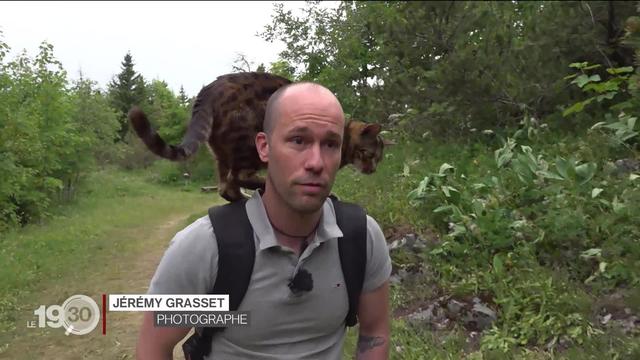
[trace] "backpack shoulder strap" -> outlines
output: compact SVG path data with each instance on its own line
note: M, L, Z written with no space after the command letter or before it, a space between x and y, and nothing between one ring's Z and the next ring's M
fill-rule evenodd
M245 210L246 199L210 208L208 212L215 236L218 248L218 267L216 279L213 287L212 294L229 294L229 311L236 311L244 298L250 282L255 260L255 246L252 227ZM210 353L212 340L215 333L223 331L225 327L207 327L191 336L183 345L183 349L186 359L202 359Z
M255 259L255 246L252 226L249 221L245 208L246 200L242 200L209 209L209 215L214 231L218 247L218 268L216 280L213 287L213 294L230 294L230 311L236 311L245 296L252 275Z
M330 197L333 203L336 214L336 218L337 224L343 233L343 237L338 240L338 246L341 265L346 285L348 296L349 308L346 320L346 326L354 326L358 323L357 315L359 300L365 276L366 267L367 245L367 237L366 214L365 210L361 207L355 204L340 201L333 194Z

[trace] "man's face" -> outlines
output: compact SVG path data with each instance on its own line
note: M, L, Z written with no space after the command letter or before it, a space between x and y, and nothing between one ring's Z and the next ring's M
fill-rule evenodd
M268 141L267 152L261 151L261 157L268 162L268 179L279 200L283 201L285 205L295 211L310 213L319 210L330 192L341 160L341 147L344 128L344 118L339 102L329 94L297 89L282 98L278 113L278 117Z

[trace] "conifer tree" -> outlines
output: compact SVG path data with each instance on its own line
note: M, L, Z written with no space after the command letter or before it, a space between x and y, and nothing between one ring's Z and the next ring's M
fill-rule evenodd
M146 92L145 87L145 81L142 75L138 73L134 70L134 63L131 55L128 51L121 64L122 71L114 77L114 78L108 85L110 102L113 108L117 110L120 127L117 140L122 141L125 137L128 131L129 127L127 118L127 114L133 105L141 105L145 103Z

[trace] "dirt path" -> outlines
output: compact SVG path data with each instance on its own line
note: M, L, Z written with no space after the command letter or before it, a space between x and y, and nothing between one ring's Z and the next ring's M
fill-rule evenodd
M100 267L93 273L86 271L79 272L71 279L65 278L47 284L45 288L35 292L40 304L59 304L71 295L82 294L90 296L101 306L101 294L144 294L159 261L170 240L184 225L191 213L176 214L154 227L149 225L123 230L124 235L141 242L140 250L114 257L106 260L105 266ZM137 337L143 313L129 312L107 312L107 328L106 335L102 334L102 322L89 334L80 336L74 335L65 336L63 328L55 329L29 329L25 327L9 345L7 349L0 349L0 359L134 359ZM20 324L34 318L32 313L27 311L16 326L20 331ZM182 355L177 345L174 358L181 359ZM39 305L34 304L34 310Z

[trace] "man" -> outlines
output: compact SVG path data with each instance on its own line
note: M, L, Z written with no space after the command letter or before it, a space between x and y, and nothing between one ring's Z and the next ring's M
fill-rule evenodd
M265 190L263 194L257 191L246 203L246 211L253 229L256 246L255 264L248 290L238 311L250 311L250 326L230 327L214 336L210 359L341 359L348 302L338 254L337 239L343 235L337 225L333 205L328 198L340 163L344 124L344 116L340 103L328 89L314 83L296 83L280 89L271 97L267 106L264 129L255 139L260 158L268 164ZM151 282L149 294L197 294L210 292L217 273L218 255L216 241L209 218L205 216L178 233L171 242ZM389 321L388 280L391 270L391 264L384 236L375 220L367 215L367 260L365 278L358 306L359 334L357 353L358 359L387 359L389 349ZM153 313L147 312L144 317L137 348L137 359L171 359L174 346L189 332L188 328L153 327ZM302 268L313 275L313 291L295 293L287 284L290 278Z

